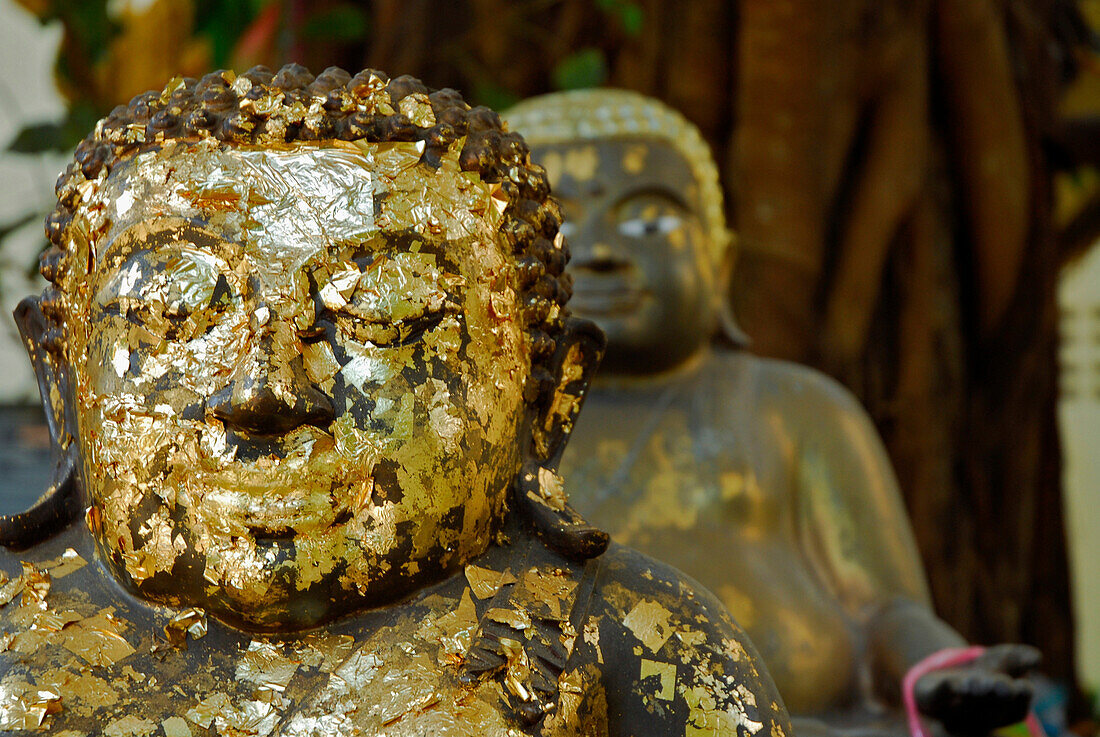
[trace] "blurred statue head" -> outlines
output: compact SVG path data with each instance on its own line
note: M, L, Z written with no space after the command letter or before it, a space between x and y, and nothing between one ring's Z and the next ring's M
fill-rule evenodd
M526 100L505 113L511 129L523 135L532 148L532 158L545 168L565 214L564 232L574 255L569 270L574 280L573 312L597 322L607 335L606 369L629 374L661 371L682 363L710 341L720 322L734 340L742 340L725 307L725 285L733 260L733 238L725 223L718 171L710 150L695 126L659 100L622 90L593 89L550 94Z
M42 260L51 288L24 307L21 319L56 439L86 498L88 525L114 574L137 593L157 601L200 605L229 620L257 627L308 626L361 606L382 604L456 569L488 547L504 515L510 487L525 465L555 463L600 350L599 333L566 318L565 248L558 230L560 218L541 168L529 166L526 145L487 108L470 109L453 90L430 91L415 79L329 69L318 77L290 65L274 75L265 69L173 80L160 92L141 95L97 124L58 183L58 207L47 222L52 247Z

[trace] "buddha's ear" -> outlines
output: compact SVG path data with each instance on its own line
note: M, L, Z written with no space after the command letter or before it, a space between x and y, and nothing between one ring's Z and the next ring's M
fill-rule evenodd
M542 377L532 428L532 450L540 466L556 470L562 454L593 377L603 357L606 339L602 331L591 321L571 317L566 320L562 333L557 337L555 350Z
M68 367L60 354L60 329L43 313L41 296L32 296L22 300L14 310L13 315L36 376L40 395L51 439L57 449L66 448L72 443L74 435L72 422L75 418L70 406L71 385Z
M593 322L570 317L566 322L548 366L532 377L532 386L537 393L531 439L531 456L526 459L516 480L515 501L518 509L532 523L538 537L551 548L573 560L582 561L601 555L610 543L607 533L592 526L569 505L556 470L594 375L602 359L606 343L605 335Z
M747 347L751 342L749 336L745 333L736 320L732 302L733 276L737 260L737 253L736 242L722 249L720 262L718 265L716 297L716 313L718 317L718 329L720 334L731 346L739 348ZM736 239L735 235L731 234L730 239Z
M66 526L80 515L82 503L78 480L79 451L74 436L75 418L68 367L60 353L60 330L44 315L41 297L28 297L19 303L13 315L36 375L51 441L54 464L53 480L30 509L17 514L0 516L0 545L21 550L43 540Z

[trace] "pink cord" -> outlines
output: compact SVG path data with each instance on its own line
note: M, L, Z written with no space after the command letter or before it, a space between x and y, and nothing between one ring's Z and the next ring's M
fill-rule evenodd
M916 704L915 687L918 680L925 675L934 671L970 663L986 652L983 646L970 646L963 648L946 648L930 655L915 664L907 671L902 683L903 700L911 737L931 737L924 727ZM1029 711L1025 722L1031 737L1047 737L1034 713Z

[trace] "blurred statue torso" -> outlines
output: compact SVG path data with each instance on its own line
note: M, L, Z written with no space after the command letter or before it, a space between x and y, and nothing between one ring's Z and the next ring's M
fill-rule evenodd
M711 344L723 328L733 344L742 339L722 301L731 256L717 172L707 146L693 126L661 103L625 91L601 90L549 95L524 103L509 113L509 123L531 141L534 159L545 166L565 212L564 230L572 248L573 310L598 323L608 336L608 351L562 464L562 475L579 510L623 542L677 566L715 592L757 644L790 709L796 714L823 714L867 706L867 621L871 613L897 596L927 605L928 596L919 559L888 459L865 412L845 389L818 373L797 365L755 357L743 348Z
M591 393L561 467L576 503L593 520L608 527L615 538L685 571L719 596L742 626L748 630L788 703L801 713L814 713L852 701L857 691L857 664L866 645L857 622L861 603L885 586L923 599L924 584L918 568L895 565L914 556L911 539L902 534L890 543L867 526L905 530L907 523L888 483L860 509L850 510L828 494L853 482L861 483L859 462L847 445L880 461L881 448L865 442L866 420L839 387L794 364L759 359L743 351L718 350L656 385L641 383L599 387ZM882 570L874 570L870 546L883 546ZM884 582L900 569L910 579ZM816 493L795 493L810 485Z

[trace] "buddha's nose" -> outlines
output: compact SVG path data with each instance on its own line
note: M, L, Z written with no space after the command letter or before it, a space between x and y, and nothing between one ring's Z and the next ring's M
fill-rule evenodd
M570 269L575 273L591 274L595 276L610 275L616 275L630 270L631 262L620 250L609 245L607 241L600 240L592 243L582 242L580 247L574 249Z
M234 430L255 435L277 435L287 433L303 425L311 425L324 429L334 421L334 412L331 400L311 384L305 373L300 353L281 348L271 335L260 336L257 344L236 368L227 386L210 396L206 403L207 412Z

